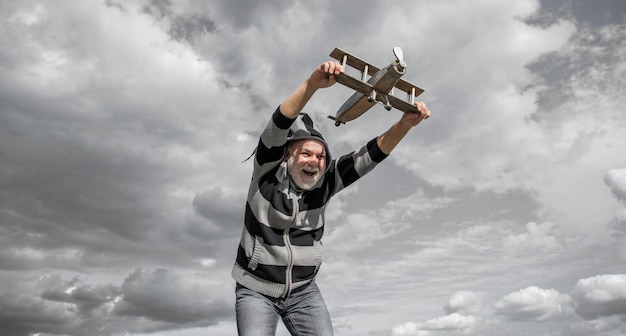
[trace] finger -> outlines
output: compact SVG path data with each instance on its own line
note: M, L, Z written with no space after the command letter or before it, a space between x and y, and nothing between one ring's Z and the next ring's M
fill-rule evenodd
M335 62L336 67L336 71L335 74L339 74L344 73L345 70L343 66L339 63Z
M319 71L323 73L328 73L328 66L327 62L323 63L322 63L319 68Z
M422 117L422 119L426 119L430 117L430 111L427 107L425 103L421 101L414 102L416 107Z
M334 64L332 62L328 62L326 63L327 65L327 72L330 74L334 74Z

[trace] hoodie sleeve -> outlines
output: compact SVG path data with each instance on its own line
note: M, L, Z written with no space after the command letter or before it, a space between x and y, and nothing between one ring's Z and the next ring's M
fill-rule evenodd
M283 159L285 147L290 126L294 123L295 119L289 119L283 115L278 107L273 114L267 125L261 134L256 150L254 164L255 162L254 173L255 176L260 176L266 173L277 165L281 163Z
M335 185L332 194L336 193L353 183L371 171L389 155L382 152L377 143L376 138L371 140L357 151L341 156L335 163Z

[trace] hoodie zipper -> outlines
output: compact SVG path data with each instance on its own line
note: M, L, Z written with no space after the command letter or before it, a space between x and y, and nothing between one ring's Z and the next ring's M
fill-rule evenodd
M291 227L295 224L299 211L299 207L298 198L292 199L293 203L293 218L291 222L288 227L284 230L283 237L284 242L287 252L288 259L286 273L286 285L282 297L285 298L289 295L292 289L291 287L293 278L292 273L294 264L293 259L293 254L292 247L290 239L290 231Z

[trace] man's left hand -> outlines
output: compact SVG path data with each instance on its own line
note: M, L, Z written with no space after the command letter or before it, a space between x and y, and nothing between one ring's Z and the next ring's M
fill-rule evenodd
M421 121L430 117L430 111L424 102L418 101L414 104L419 112L420 113L411 113L405 112L401 118L400 122L413 127L420 123Z

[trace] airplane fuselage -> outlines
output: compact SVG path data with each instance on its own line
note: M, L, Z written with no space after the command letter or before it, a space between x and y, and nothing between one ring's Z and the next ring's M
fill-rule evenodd
M381 101L389 111L390 107L388 99L388 95L400 79L405 74L406 68L400 62L396 60L384 68L376 72L367 82L374 87L369 96L356 91L349 99L347 99L337 112L335 118L336 123L345 123L357 118L376 104L377 100Z

